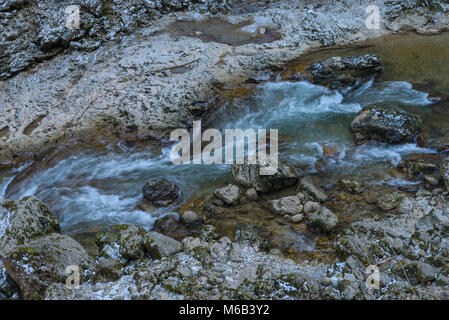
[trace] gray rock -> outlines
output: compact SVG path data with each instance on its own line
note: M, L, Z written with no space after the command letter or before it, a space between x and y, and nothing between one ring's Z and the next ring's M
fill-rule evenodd
M240 189L237 185L230 184L226 186L215 190L214 195L228 205L230 205L236 203L240 197Z
M172 205L177 204L182 200L182 193L179 187L174 183L165 179L155 179L147 182L146 183L143 188L143 195L145 199L146 199L156 206L164 207Z
M386 211L391 211L397 208L406 195L400 192L393 192L391 193L385 194L378 198L377 202L377 206L383 210ZM405 210L407 209L402 209Z
M292 165L283 161L279 161L278 169L276 173L272 175L261 175L260 170L262 166L258 164L234 164L232 167L232 173L236 182L240 185L246 188L254 188L257 192L266 193L275 191L295 185L297 183L299 176L298 170Z
M171 238L165 236L156 232L149 232L146 237L145 242L145 248L150 254L153 259L160 259L164 257L170 256L182 251L183 247L182 243Z
M202 227L200 231L200 239L204 240L205 241L209 241L214 239L218 239L218 235L214 226L210 225L206 225Z
M327 199L327 195L324 193L325 192L315 185L311 177L305 177L300 180L299 188L298 191L302 191L314 199L320 202L325 202Z
M391 107L371 105L363 108L352 121L350 129L354 135L356 144L361 144L370 140L374 140L394 144L414 142L418 140L421 129L422 120L419 116L408 112L398 110Z
M11 251L3 261L8 273L19 286L24 298L27 299L43 299L47 287L53 283L61 283L65 284L69 275L65 273L68 266L75 266L79 268L80 274L80 281L82 282L88 279L86 272L92 267L92 259L80 244L68 236L57 234L51 234L17 247Z
M311 201L307 201L304 205L304 213L307 214L315 212L321 209L321 207L319 203Z
M342 178L340 181L340 182L343 186L345 190L349 192L354 194L358 194L362 193L364 188L363 183L354 178Z
M300 214L303 210L303 205L301 204L301 200L296 196L290 196L279 199L267 201L267 205L270 210L274 213L281 215L295 216L296 215Z
M302 214L297 214L293 216L292 215L291 219L293 223L299 223L304 219L304 215Z
M34 197L27 197L17 201L7 200L0 203L0 257L10 252L15 247L26 243L34 239L56 232L60 232L59 222L46 205Z
M0 300L4 300L2 299L8 300L19 299L20 297L19 288L12 278L9 276L4 266L2 261L0 259Z
M301 78L311 79L313 83L325 86L327 86L332 89L344 89L348 87L353 87L362 83L368 79L379 74L382 70L382 62L380 58L371 54L361 56L343 57L333 57L321 62L318 62L306 68L307 72L305 75L301 76Z
M139 259L144 257L145 252L144 241L145 243L146 231L142 227L138 226L121 224L123 225L115 225L109 228L103 233L99 234L96 241L100 251L100 256L119 261L125 265L130 261Z
M253 201L257 200L259 197L257 192L254 188L250 188L245 192L245 196L248 200Z
M195 222L201 220L199 216L194 212L192 211L186 211L181 215L181 219L183 223L188 224L194 223Z
M337 216L328 209L326 207L322 207L320 211L317 211L312 213L308 215L308 219L307 223L311 226L315 227L319 229L324 233L328 233L334 230L339 221Z

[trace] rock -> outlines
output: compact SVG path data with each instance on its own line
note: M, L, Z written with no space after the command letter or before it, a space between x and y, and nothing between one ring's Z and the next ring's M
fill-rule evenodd
M46 235L52 233L59 233L60 229L58 221L46 205L34 197L27 197L17 201L7 200L0 203L0 257L10 252L15 247L26 243L32 240Z
M346 191L347 191L354 194L358 194L362 193L364 188L363 183L353 178L342 178L340 181L340 182Z
M218 199L222 200L225 204L230 205L236 203L240 197L240 189L237 185L230 184L225 187L221 188L215 190L214 194Z
M321 207L319 203L311 201L307 201L304 205L304 212L306 215L317 211L321 209Z
M291 221L294 223L299 223L304 219L304 215L302 214L297 214L291 217Z
M208 241L216 239L218 239L218 235L214 226L210 225L206 225L202 227L200 231L200 239L205 240L203 241Z
M287 162L279 161L277 173L270 175L261 175L259 170L263 167L258 164L234 164L232 167L232 173L236 182L243 187L248 188L254 188L257 192L266 193L275 191L295 185L297 183L299 176L298 170L292 165Z
M43 299L47 287L53 283L65 283L69 275L65 273L68 266L76 266L79 270L81 283L89 278L87 272L91 267L93 262L91 258L80 244L68 236L54 233L17 247L11 251L3 261L8 273L19 286L24 298L27 299Z
M330 210L322 206L321 210L312 213L308 215L307 219L308 219L307 223L311 226L316 227L325 233L328 233L334 230L339 221L337 216L330 211Z
M350 87L358 86L371 77L379 75L382 70L382 62L380 58L371 54L361 56L343 57L333 57L321 62L318 62L306 67L306 74L299 77L302 79L308 79L315 84L326 86L332 89L336 89L341 90Z
M301 204L301 200L296 196L290 196L279 199L267 201L267 205L270 210L274 213L281 215L285 215L292 216L300 214L303 210L303 205Z
M157 232L174 239L180 241L189 234L189 231L185 225L180 224L175 216L171 214L166 216L155 221L153 227L153 231Z
M406 195L400 192L391 192L393 193L388 193L383 195L378 198L377 202L377 206L381 209L385 211L391 211L397 208L398 206L404 198L405 196Z
M153 259L160 259L164 257L170 256L183 250L183 246L180 242L156 232L149 232L145 239L145 248L150 254Z
M421 129L421 118L417 115L407 112L384 106L369 105L363 108L352 121L350 129L354 135L356 144L360 144L373 140L395 144L417 142Z
M325 202L327 199L327 195L318 187L314 184L311 177L305 177L300 180L299 188L298 186L298 191L302 191L314 199L320 202Z
M116 281L120 279L123 275L123 265L117 260L110 258L101 258L96 261L95 269L94 282L103 282Z
M146 183L143 188L143 194L144 198L148 200L153 204L160 207L165 207L177 204L182 200L182 194L180 188L176 184L165 179L154 179L156 180L151 180Z
M9 276L4 266L2 261L0 259L0 300L15 300L20 298L20 295L19 288L12 278Z
M200 221L201 219L195 212L191 211L185 211L181 216L181 221L186 224L192 224L192 223Z
M146 235L146 230L139 226L122 224L120 225L115 225L107 229L106 232L99 234L96 241L100 251L100 256L109 258L120 261L124 265L133 260L136 260L144 257L145 250L144 243Z
M250 188L245 192L245 196L248 200L253 201L254 201L258 200L259 197L257 192L254 188Z
M441 173L443 177L444 182L446 187L446 190L449 191L449 157L448 157L441 162L439 166L440 166Z

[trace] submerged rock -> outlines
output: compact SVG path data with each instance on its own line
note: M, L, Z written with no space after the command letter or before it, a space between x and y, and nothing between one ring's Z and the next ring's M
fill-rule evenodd
M237 202L240 197L240 189L237 185L230 184L226 186L225 187L216 189L214 193L214 194L218 199L222 200L225 204L230 205L231 205Z
M69 274L65 273L68 266L76 266L79 270L80 282L84 281L88 278L88 274L84 272L91 268L93 261L81 245L70 237L58 234L51 234L17 247L11 251L3 261L9 274L19 286L24 298L27 299L43 299L47 287L52 283L61 283L65 284Z
M185 211L181 216L181 221L185 224L191 224L196 222L200 222L202 220L201 217L198 216L198 214L192 211Z
M232 173L236 182L240 185L246 188L254 188L257 192L266 193L276 191L296 184L300 175L299 171L294 166L287 162L283 161L279 161L278 166L278 170L272 175L261 175L259 170L263 167L258 164L234 164L232 167Z
M382 62L380 58L371 54L361 56L343 57L333 57L321 62L318 62L306 67L306 74L298 77L310 80L315 84L326 86L332 89L342 90L348 87L353 87L359 85L368 79L375 76L379 75L382 70Z
M339 181L346 191L347 191L354 194L359 194L363 192L364 188L363 183L354 178L343 178Z
M374 140L394 144L419 142L422 122L420 116L407 112L398 110L391 107L371 105L363 108L352 121L350 129L354 135L356 144L362 144L370 140Z
M328 197L327 196L321 188L317 187L310 176L301 179L298 187L298 191L302 191L314 199L320 202L324 202L326 201Z
M143 195L145 199L146 199L156 206L165 207L176 204L180 202L182 198L182 194L180 188L174 183L165 179L155 179L147 182L146 183L143 188Z

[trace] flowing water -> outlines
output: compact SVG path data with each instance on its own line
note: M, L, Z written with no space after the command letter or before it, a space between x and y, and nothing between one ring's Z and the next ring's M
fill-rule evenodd
M326 173L324 182L331 186L341 176L353 174L370 184L386 183L393 185L410 183L397 178L391 174L391 169L398 164L402 156L412 153L435 153L430 149L421 148L414 144L392 146L380 143L369 143L362 146L355 146L349 128L352 118L363 106L373 103L387 103L418 113L423 117L425 135L434 138L449 138L446 124L449 119L448 104L440 98L449 93L449 66L446 62L449 52L448 34L438 36L430 37L407 35L385 39L367 47L329 51L317 54L312 58L307 57L290 69L301 68L301 64L329 56L362 54L368 52L376 53L384 58L386 71L380 79L368 82L362 87L346 95L306 82L293 83L284 81L269 82L256 86L250 96L234 99L220 107L211 125L219 129L232 128L264 128L279 129L281 157L287 159L312 174L324 169ZM183 190L184 202L209 196L214 188L232 182L229 165L174 165L169 161L169 148L156 148L152 145L139 147L121 143L101 150L78 150L68 151L49 163L30 163L0 175L0 197L16 199L29 195L35 195L47 204L58 215L63 232L72 234L89 228L124 223L139 224L150 230L156 218L173 211L160 209L151 213L140 211L136 207L142 199L141 189L147 179L163 177L178 183ZM423 46L432 51L432 45L439 50L421 55ZM404 65L401 59L407 59L408 65ZM422 69L425 74L417 74Z

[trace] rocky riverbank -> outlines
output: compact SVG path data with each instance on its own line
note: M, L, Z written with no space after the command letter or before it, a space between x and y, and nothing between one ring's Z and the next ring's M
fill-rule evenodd
M276 175L260 176L258 165L233 165L233 183L217 188L196 212L180 208L180 221L171 216L159 219L151 232L134 225L116 225L96 233L94 240L78 241L61 233L60 222L44 203L33 197L0 202L0 298L9 299L371 299L446 299L449 293L449 229L447 145L439 144L436 155L415 155L404 158L395 173L402 178L417 182L415 190L374 191L352 177L342 178L337 188L354 197L356 205L363 202L382 213L347 224L344 210L337 210L330 190L320 184L320 176L305 175L301 169L283 160ZM9 166L11 157L25 158L38 148L44 153L60 143L80 138L92 143L92 131L101 138L138 139L163 138L173 128L188 127L194 118L208 116L209 99L225 88L247 81L257 82L289 61L315 48L345 45L401 30L435 33L448 28L448 4L441 0L432 3L393 1L377 2L384 14L382 30L368 30L365 25L365 0L355 7L350 1L314 3L290 1L267 3L253 12L220 2L137 1L132 3L109 1L82 1L81 6L83 23L80 30L71 33L55 25L66 2L52 3L60 9L47 16L48 4L11 0L0 7L2 22L8 28L0 44L9 47L2 59L1 105L0 133L2 166ZM425 144L419 116L392 106L369 105L360 111L349 128L358 144L374 140L393 144L412 143ZM308 80L341 91L358 88L382 71L382 60L372 54L348 58L335 57L312 65L291 77L290 81ZM182 189L165 179L152 179L143 186L142 210L156 206L178 205L182 198ZM279 249L271 239L280 239L293 231L310 233L321 252L319 258L310 261ZM251 229L241 227L219 230L210 224L220 220L241 219L250 212L260 218ZM34 15L45 28L32 30L32 22L22 36L11 33L17 23ZM373 266L380 270L378 287L370 290L366 283ZM70 289L73 279L67 267L79 269L80 287ZM208 27L226 31L213 35L207 32ZM327 148L327 155L337 152Z

